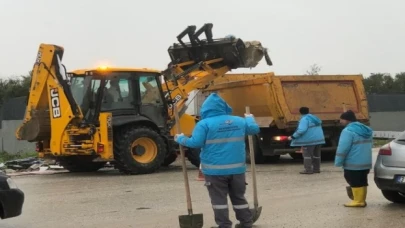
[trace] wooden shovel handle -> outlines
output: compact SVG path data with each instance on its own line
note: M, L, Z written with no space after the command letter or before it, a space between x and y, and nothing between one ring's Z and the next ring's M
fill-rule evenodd
M252 178L253 186L254 204L255 208L259 207L258 206L257 186L256 177L255 159L254 152L253 137L252 135L248 135L248 139L250 155L251 167ZM246 106L246 114L250 114L250 107L248 106Z
M179 147L181 156L182 168L185 186L186 193L187 207L189 215L193 215L192 208L191 196L190 192L189 181L187 171L185 158L185 154L183 146L179 144ZM174 113L176 124L177 129L177 133L180 134L181 132L180 120L178 110L176 105L174 105Z

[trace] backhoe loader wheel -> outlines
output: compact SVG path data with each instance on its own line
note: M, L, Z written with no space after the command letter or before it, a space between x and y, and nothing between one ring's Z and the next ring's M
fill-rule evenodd
M126 128L115 134L114 145L114 155L116 163L116 167L123 173L128 174L148 174L157 171L163 163L167 152L166 145L162 137L155 131L146 127L136 127L134 128Z
M187 152L187 157L190 162L191 163L198 168L199 168L200 164L200 151L201 151L200 149L190 148L189 148Z
M163 164L161 165L166 167L168 166L174 162L175 162L177 158L177 154L176 153L172 153L168 155L167 156L164 160Z
M59 159L60 165L64 167L67 170L71 172L95 172L104 167L106 163L107 162L92 162L87 156L85 157L81 157L71 156L73 157L68 157Z

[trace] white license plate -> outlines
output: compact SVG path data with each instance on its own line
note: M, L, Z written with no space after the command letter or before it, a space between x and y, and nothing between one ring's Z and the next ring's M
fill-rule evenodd
M405 184L405 176L398 176L396 179L396 183Z

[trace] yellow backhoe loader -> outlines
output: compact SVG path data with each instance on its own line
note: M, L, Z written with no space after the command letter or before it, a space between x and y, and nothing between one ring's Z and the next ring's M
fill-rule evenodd
M215 79L236 68L254 68L264 56L268 65L272 65L266 49L258 41L246 42L232 36L213 40L212 31L213 24L206 24L196 31L196 26L189 26L177 37L178 42L169 47L168 52L171 59L167 69L162 72L157 70L141 68L115 68L105 67L67 72L61 61L65 50L58 45L44 44L40 45L36 61L32 72L31 87L24 121L16 133L17 139L35 142L40 157L54 157L67 169L73 172L95 171L103 167L106 162L112 162L119 171L128 174L145 174L154 172L162 166L174 162L177 156L178 146L173 140L175 125L173 106L175 104L180 112L181 131L190 136L198 118L185 114L190 91L206 88ZM199 166L198 152L192 154L189 149L188 158L194 165ZM187 35L190 41L186 43L182 40ZM206 39L199 38L204 32Z

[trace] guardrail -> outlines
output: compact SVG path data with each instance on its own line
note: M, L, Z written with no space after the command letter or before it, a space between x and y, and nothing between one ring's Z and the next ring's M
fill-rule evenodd
M373 138L380 139L393 139L400 135L403 132L393 131L374 131L373 134Z

